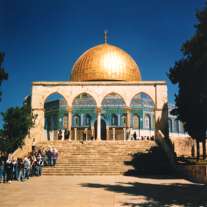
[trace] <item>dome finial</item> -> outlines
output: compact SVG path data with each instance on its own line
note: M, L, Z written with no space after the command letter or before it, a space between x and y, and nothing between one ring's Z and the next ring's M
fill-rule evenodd
M106 30L104 30L104 40L105 44L107 44L108 36L108 31Z

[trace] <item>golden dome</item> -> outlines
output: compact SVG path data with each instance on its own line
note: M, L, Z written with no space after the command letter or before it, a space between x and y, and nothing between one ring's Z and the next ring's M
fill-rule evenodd
M138 67L136 63L130 55L123 50L115 46L105 43L106 44L101 44L91 48L81 55L78 59L73 66L71 77L71 81L141 81L141 75Z

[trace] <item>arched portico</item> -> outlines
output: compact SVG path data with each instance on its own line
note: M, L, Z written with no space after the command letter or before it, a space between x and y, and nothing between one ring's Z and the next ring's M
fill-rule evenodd
M83 93L86 93L93 97L96 104L95 108L94 106L95 114L94 119L89 112L86 114L90 115L91 124L94 126L95 119L100 123L99 132L101 129L101 117L104 116L105 112L102 104L104 99L110 94L114 93L119 95L123 101L124 105L118 106L118 112L121 107L122 113L113 112L118 119L118 125L125 127L131 127L132 111L131 106L131 102L134 96L142 92L150 96L154 104L154 118L155 122L162 120L163 114L163 108L167 101L167 90L165 82L149 82L145 81L135 82L108 82L83 82L79 83L75 82L37 82L33 83L32 94L32 109L34 114L38 115L35 123L35 127L31 131L32 134L40 140L43 140L44 118L44 103L47 97L51 94L58 93L62 95L67 102L68 124L68 129L72 129L73 113L74 113L73 108L74 99ZM85 120L86 113L81 117L83 120L83 124L86 123ZM97 141L101 138L99 133L97 133ZM111 123L108 121L113 119L109 119L106 123Z

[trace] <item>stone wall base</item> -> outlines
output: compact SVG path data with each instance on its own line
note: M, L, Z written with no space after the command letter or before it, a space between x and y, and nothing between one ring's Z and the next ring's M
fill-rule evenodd
M171 137L170 139L174 147L174 151L175 151L177 157L183 157L181 156L188 157L192 157L196 156L196 144L195 140L194 140L190 137ZM203 143L200 143L200 153L201 157L203 153L202 144Z
M205 165L181 165L177 166L177 169L178 173L186 177L195 182L197 182L207 184L207 166Z

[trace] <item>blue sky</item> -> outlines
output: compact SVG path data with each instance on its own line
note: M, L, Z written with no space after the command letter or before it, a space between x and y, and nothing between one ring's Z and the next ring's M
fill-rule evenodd
M31 85L32 81L64 81L69 79L70 71L75 60L87 49L98 44L103 43L103 32L106 28L109 32L109 43L116 45L127 51L135 60L140 68L143 80L164 80L168 81L169 101L173 103L176 87L171 85L167 79L166 73L169 69L181 56L180 50L181 44L192 36L194 32L193 26L196 22L195 13L196 10L203 8L205 1L201 0L109 0L102 1L96 0L77 0L73 1L67 0L0 0L0 51L5 52L6 56L4 66L9 74L9 80L4 83L2 88L3 92L2 102L0 102L0 111L4 111L9 107L19 105L22 103L24 97L31 93Z

